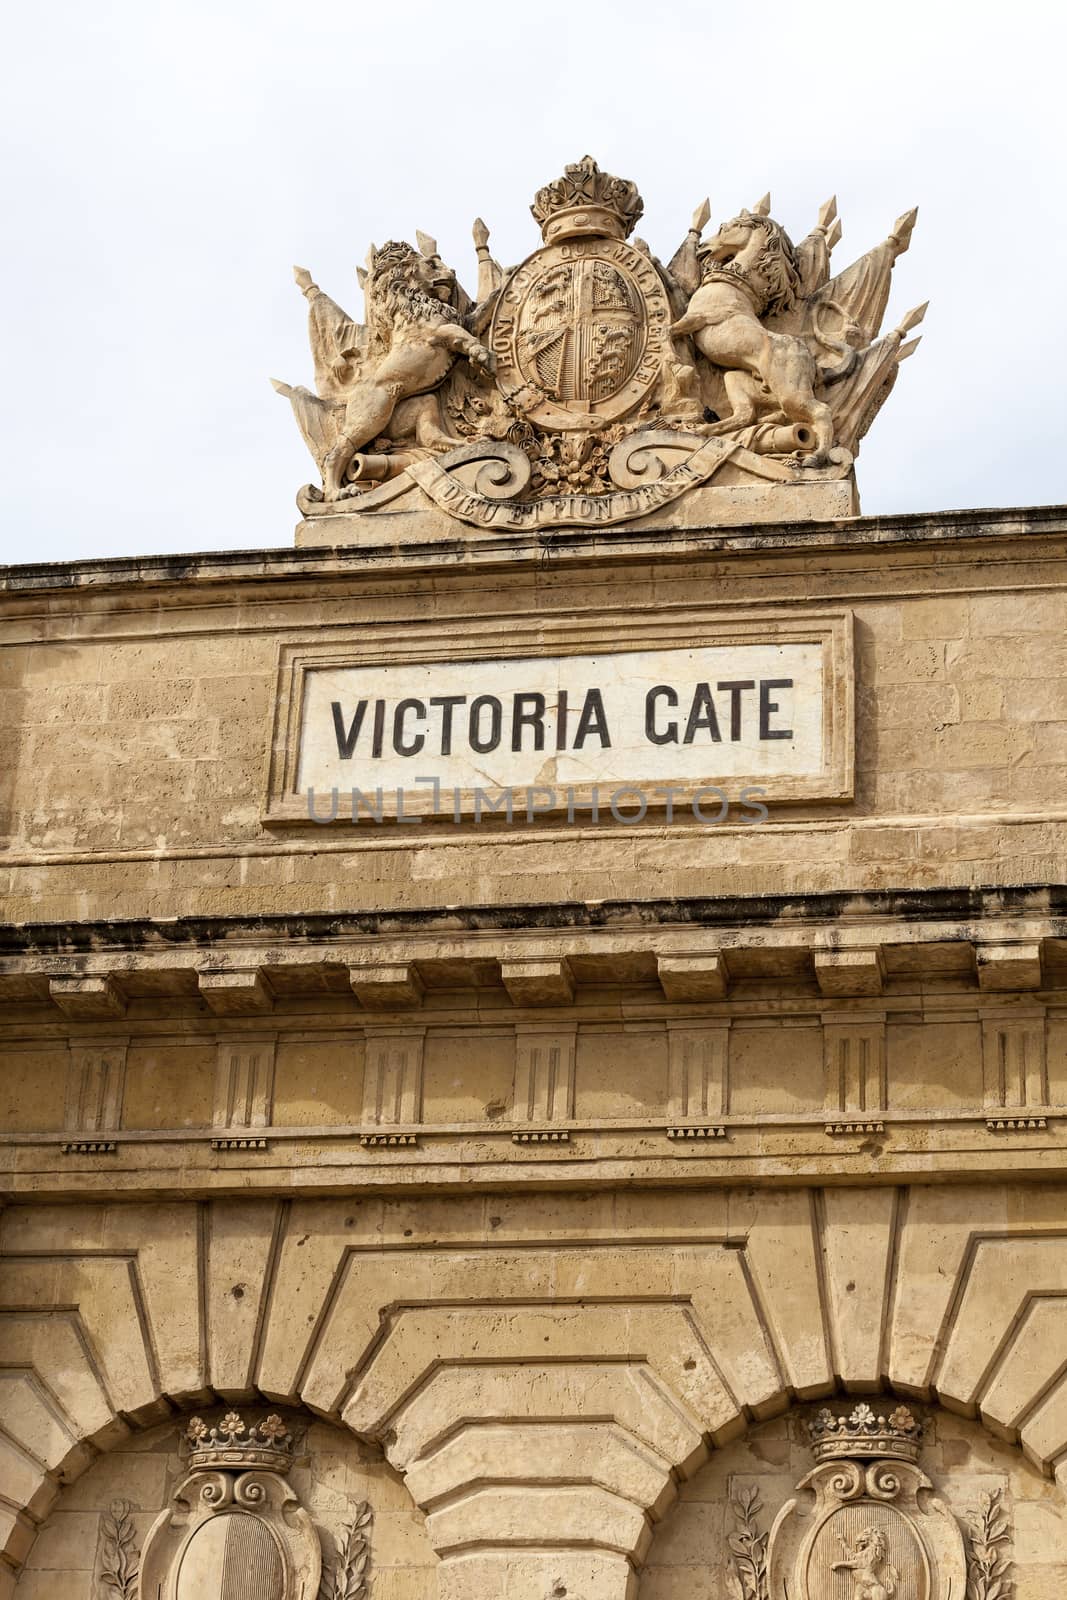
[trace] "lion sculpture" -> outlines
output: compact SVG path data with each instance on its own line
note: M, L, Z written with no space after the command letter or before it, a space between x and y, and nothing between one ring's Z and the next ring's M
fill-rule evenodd
M290 399L304 438L322 471L325 500L336 500L351 492L348 480L354 460L366 446L387 433L402 402L429 395L448 377L458 357L465 357L476 376L491 374L494 358L472 330L486 327L492 304L465 310L453 302L466 299L453 274L436 253L421 253L405 242L390 242L371 253L368 272L361 275L366 293L367 325L357 323L321 291L305 268L294 268L296 280L309 301L311 342L315 361L318 394L275 381L275 389ZM456 443L440 427L429 407L416 405L404 421L412 427L420 447L445 448Z
M839 1535L839 1540L845 1553L844 1558L830 1564L833 1571L844 1570L852 1573L852 1600L891 1600L896 1593L899 1582L899 1572L888 1560L889 1550L888 1539L883 1529L867 1528L860 1533L854 1547L850 1547L846 1540Z

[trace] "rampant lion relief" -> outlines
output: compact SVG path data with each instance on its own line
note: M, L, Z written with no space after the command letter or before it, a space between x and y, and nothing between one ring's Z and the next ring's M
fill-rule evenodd
M439 513L493 531L646 522L669 505L675 526L855 514L853 457L918 339L906 340L927 309L920 306L882 336L893 264L910 242L916 212L900 217L886 240L832 278L830 255L841 233L833 200L822 207L814 229L795 247L764 199L702 238L711 212L705 201L667 266L631 234L644 209L636 188L584 158L539 192L531 209L542 230L543 246L506 273L490 255L486 225L476 222L477 296L469 297L428 236L373 248L359 276L365 293L365 322L358 322L327 296L303 267L294 271L307 300L316 390L274 382L288 399L323 482L303 488L297 501L308 520L386 516L395 527L441 537ZM358 536L333 524L331 541Z

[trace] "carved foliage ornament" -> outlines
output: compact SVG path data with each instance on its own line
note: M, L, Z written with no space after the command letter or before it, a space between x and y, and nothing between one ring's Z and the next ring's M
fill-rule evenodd
M136 1600L138 1592L139 1558L131 1503L123 1499L117 1499L111 1502L101 1522L101 1547L98 1589L113 1600Z
M475 222L478 292L470 297L427 235L372 248L359 277L366 296L365 321L357 321L326 295L304 267L295 273L307 301L316 390L280 383L323 478L297 498L308 517L345 509L367 514L437 508L466 522L507 528L630 521L719 477L724 486L800 484L846 478L862 437L894 384L899 363L919 342L905 340L926 309L911 311L890 334L881 335L894 261L909 244L916 213L901 216L886 240L840 274L831 275L830 254L841 233L833 200L822 206L814 228L797 246L772 216L768 196L703 237L711 210L705 201L666 266L632 232L644 206L633 182L604 173L588 155L538 192L531 209L542 230L543 246L507 272L491 257L485 223Z
M969 1531L968 1600L1011 1600L1014 1587L1010 1554L1011 1529L1003 1500L1003 1491L999 1488L988 1493L973 1520Z
M214 1429L194 1417L185 1435L188 1471L146 1538L141 1563L141 1600L202 1600L208 1594L222 1600L316 1600L321 1578L321 1548L314 1525L285 1478L292 1464L292 1438L281 1419L272 1415L250 1429L234 1411Z
M361 1600L366 1591L367 1571L370 1554L368 1532L373 1516L369 1503L363 1502L356 1507L352 1522L345 1527L329 1570L323 1570L319 1600Z
M730 1539L735 1589L741 1600L964 1600L1009 1600L1008 1523L999 1492L989 1496L969 1533L969 1556L962 1530L917 1463L924 1429L909 1408L902 1406L883 1416L862 1403L846 1416L823 1409L807 1428L816 1464L776 1516L768 1538L759 1527L761 1508L755 1489L736 1488L731 1502L736 1528Z

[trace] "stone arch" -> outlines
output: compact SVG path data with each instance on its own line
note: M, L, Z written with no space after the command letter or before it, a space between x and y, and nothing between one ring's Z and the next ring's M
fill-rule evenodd
M1067 1458L1067 1187L877 1187L315 1199L246 1199L9 1208L0 1219L0 1520L3 1536L2 1597L59 1490L104 1450L181 1408L251 1399L304 1407L380 1445L425 1513L444 1592L543 1596L546 1570L593 1600L625 1593L672 1498L713 1450L795 1403L838 1392L911 1395L985 1422L1050 1476Z
M189 1414L176 1414L166 1421L131 1431L94 1458L82 1474L59 1491L30 1548L19 1579L13 1585L14 1600L89 1600L117 1592L105 1580L107 1570L115 1571L115 1547L119 1530L134 1560L138 1560L149 1530L187 1470L179 1451L179 1439L189 1421ZM389 1592L410 1592L428 1600L436 1595L437 1560L426 1537L423 1514L412 1502L401 1479L376 1448L363 1444L342 1426L285 1407L280 1414L297 1439L297 1459L288 1477L301 1505L310 1513L322 1544L326 1570L332 1571L343 1547L346 1528L364 1501L373 1513L368 1529L371 1571ZM262 1407L246 1407L247 1420L258 1419Z

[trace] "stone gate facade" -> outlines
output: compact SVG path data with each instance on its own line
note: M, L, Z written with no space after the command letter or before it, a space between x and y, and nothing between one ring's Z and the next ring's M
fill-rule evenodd
M0 600L0 1462L0 1595L17 1600L314 1600L689 1600L1054 1600L1067 1587L1067 644L1064 637L1067 524L1061 509L864 519L853 515L849 407L834 399L835 444L800 465L789 393L731 434L703 416L733 357L701 339L701 292L736 291L726 227L704 251L698 222L670 270L612 249L640 202L591 164L537 202L552 256L509 278L478 245L487 363L472 310L421 235L418 293L453 297L455 360L547 388L504 398L557 443L462 433L480 391L441 390L459 434L429 443L423 403L368 441L356 426L375 385L292 402L323 472L293 550L8 568ZM673 407L671 429L640 420L622 459L569 434L571 411L603 404L605 430L625 405ZM812 339L833 229L829 214L792 257ZM320 371L362 338L305 274ZM855 327L915 217L846 284ZM885 388L900 337L837 363ZM691 306L667 340L656 298L688 283ZM574 212L596 247L567 252ZM552 291L569 310L558 328L541 317ZM411 264L387 245L371 275ZM585 338L603 296L603 347ZM625 487L644 472L671 496Z

